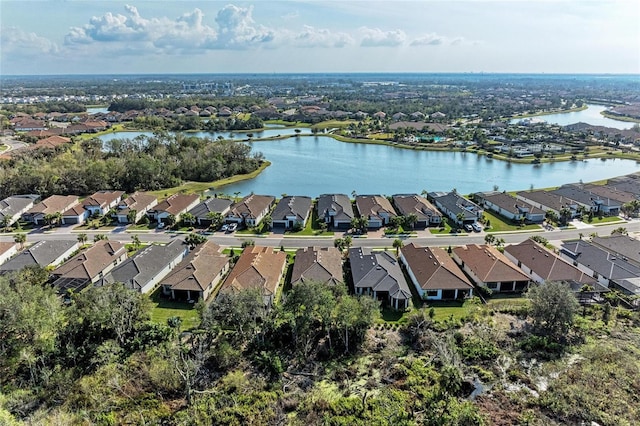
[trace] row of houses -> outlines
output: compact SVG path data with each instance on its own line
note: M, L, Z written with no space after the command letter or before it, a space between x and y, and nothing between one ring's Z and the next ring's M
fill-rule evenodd
M499 293L523 292L530 284L551 281L564 281L577 293L592 300L600 300L600 294L614 288L628 295L640 295L640 241L624 235L615 235L607 237L595 237L592 241L578 240L564 241L559 255L532 240L506 246L503 254L493 246L472 244L455 247L449 251L436 247L422 247L413 243L400 248L397 258L391 252L358 247L349 249L347 258L336 248L305 247L297 250L291 274L291 285L311 281L334 285L345 283L345 277L350 277L354 293L373 297L396 309L408 309L412 294L410 284L423 300L457 300L472 297L478 286ZM183 300L207 300L216 290L221 294L249 289L259 289L267 305L273 304L287 267L286 253L268 247L250 246L244 250L233 267L229 256L222 253L220 246L208 241L191 249L178 239L164 245L150 245L129 258L123 243L112 241L99 241L81 252L76 241L40 241L18 253L15 243L0 243L0 275L34 265L52 269L51 282L62 293L77 292L91 285L100 286L118 282L135 291L148 294L159 287L167 297Z

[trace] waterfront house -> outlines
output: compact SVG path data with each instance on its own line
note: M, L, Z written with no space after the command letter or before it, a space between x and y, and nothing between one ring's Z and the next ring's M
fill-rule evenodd
M516 222L523 220L532 223L542 223L545 218L545 212L531 204L516 198L505 192L491 191L486 192L479 192L473 195L477 202L485 208L493 211L506 218Z
M450 218L453 222L459 225L472 224L476 222L480 218L484 212L482 208L475 203L463 197L455 191L449 192L432 192L428 194L429 199L433 201L437 207L441 210L443 214Z
M248 227L257 226L270 211L275 201L275 197L271 196L250 194L238 202L231 205L230 210L225 217L225 221L229 223L235 223Z
M394 205L399 214L403 216L408 216L412 214L416 216L417 220L414 226L417 228L425 228L429 226L438 226L442 221L442 215L435 206L431 204L428 200L421 196L416 194L397 194L392 197Z
M318 213L318 218L324 219L327 224L335 228L342 229L350 229L352 220L355 216L351 201L347 195L343 194L322 194L318 199L317 205Z
M305 227L311 213L312 201L311 197L301 196L284 196L278 203L274 209L272 215L272 227L276 228L290 229L298 225L301 229Z
M380 195L357 195L355 201L356 207L360 216L368 219L368 228L381 228L381 227L389 224L391 218L398 216L387 198Z
M545 212L552 211L555 215L560 216L562 210L569 209L572 218L576 216L579 204L573 199L554 193L542 190L532 190L530 191L521 191L516 193L516 198L525 202Z

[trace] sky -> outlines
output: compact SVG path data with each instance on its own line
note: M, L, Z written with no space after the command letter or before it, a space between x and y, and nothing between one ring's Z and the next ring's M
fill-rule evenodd
M534 0L486 1L477 0L351 1L327 0L252 1L152 1L0 0L0 75L198 73L440 72L561 73L640 73L640 1L636 0Z

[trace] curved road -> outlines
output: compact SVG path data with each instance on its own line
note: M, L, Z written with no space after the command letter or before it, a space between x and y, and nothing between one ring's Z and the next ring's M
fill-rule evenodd
M252 240L258 245L276 247L299 248L313 245L322 247L333 246L334 239L343 236L338 233L331 237L285 237L280 234L271 234L267 237L247 235L231 235L217 232L207 237L221 246L229 246L238 247L246 240ZM636 219L628 222L578 229L529 232L493 233L496 237L503 238L506 244L518 243L532 236L539 235L550 241L574 239L578 238L581 232L585 237L594 232L602 236L610 235L612 230L623 226L631 234L640 232L640 220ZM418 235L403 239L407 243L411 242L425 246L454 246L468 244L483 244L485 233L473 233L456 236L450 235L437 236L421 230ZM94 234L107 234L110 240L125 242L131 242L132 235L137 235L142 242L168 242L174 239L184 239L186 234L163 232L149 232L131 233L119 228L110 232L86 230L80 231L87 234L89 241L93 239ZM48 231L32 231L27 236L27 242L34 242L42 240L61 240L76 239L79 233L68 227L63 227ZM353 246L376 248L391 247L395 238L381 237L371 235L363 238L353 238ZM0 236L0 241L13 241L13 234Z

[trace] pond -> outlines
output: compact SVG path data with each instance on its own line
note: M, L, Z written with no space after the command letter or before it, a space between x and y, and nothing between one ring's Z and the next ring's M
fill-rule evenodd
M264 128L266 129L238 132L205 132L201 131L195 132L185 132L186 135L204 138L218 139L220 136L225 139L247 140L252 133L254 139L275 137L280 136L290 136L298 134L303 135L307 135L311 134L311 129L307 128ZM132 139L138 136L153 136L153 132L145 131L136 131L128 132L115 132L102 135L99 138L104 142L114 139L121 138L125 138Z
M601 115L601 111L606 111L608 107L601 105L589 104L586 109L579 111L541 115L531 118L538 118L550 124L555 124L564 126L581 122L598 126L604 126L619 129L629 129L636 123L622 121L611 119ZM516 124L522 119L514 119L509 122L512 124Z

